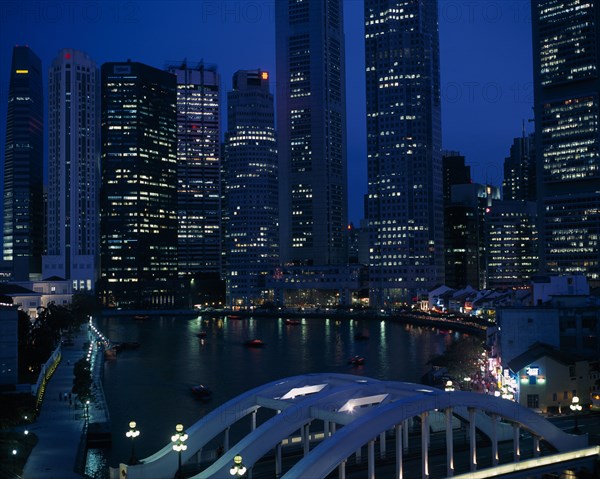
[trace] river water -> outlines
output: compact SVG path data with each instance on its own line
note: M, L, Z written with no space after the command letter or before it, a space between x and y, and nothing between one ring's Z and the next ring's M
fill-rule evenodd
M282 378L306 373L323 372L349 373L387 380L418 382L428 369L427 362L434 356L441 354L449 344L461 336L457 333L440 332L434 328L413 326L380 319L341 320L317 318L302 319L299 325L286 325L285 319L265 318L242 319L162 316L141 321L128 317L106 317L96 320L97 327L112 341L140 342L140 349L121 351L115 359L105 361L104 369L104 389L110 413L113 440L111 449L89 451L87 472L96 478L106 477L106 466L128 461L131 453L131 442L125 436L129 421L135 420L141 433L135 444L136 457L142 458L152 454L169 442L177 422L189 426L226 401L254 387ZM192 395L190 388L198 383L208 387L214 392L210 401L200 401ZM243 342L254 337L266 342L265 348L247 348ZM348 359L356 355L364 357L366 362L361 366L348 365ZM197 336L198 331L206 331L206 338L201 340ZM369 338L362 340L354 339L357 333Z

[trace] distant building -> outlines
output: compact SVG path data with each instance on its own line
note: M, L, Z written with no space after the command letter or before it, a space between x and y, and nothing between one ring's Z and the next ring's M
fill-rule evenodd
M221 275L222 231L221 190L220 77L215 66L200 63L193 65L184 62L179 65L170 66L166 69L177 77L177 168L178 270L179 276L190 279L209 274Z
M347 189L345 56L342 0L305 0L301 2L275 1L275 12L277 84L277 121L280 192L280 239L281 262L317 266L347 264Z
M49 71L48 154L47 252L43 259L43 278L55 276L72 281L74 291L94 291L99 269L99 214L98 195L99 191L100 137L99 82L98 70L94 61L85 53L71 49L62 49L54 60Z
M444 150L442 158L443 178L443 198L446 205L451 199L451 189L452 185L467 184L472 182L471 175L470 166L465 164L465 157L456 151L452 151Z
M273 275L279 260L278 199L278 169L273 96L269 89L269 73L261 70L240 70L233 75L233 90L228 93L228 127L225 137L225 153L224 164L226 217L225 234L225 271L227 298L227 306L235 308L247 308L273 299L273 292L266 287L266 279Z
M600 281L600 153L600 65L598 58L600 47L600 2L569 0L539 0L531 3L532 13L534 84L534 100L539 209L541 223L540 246L540 266L551 273L566 274L583 274L597 286Z
M16 280L27 280L31 277L40 277L42 270L41 260L44 247L43 162L43 139L44 135L42 73L41 61L28 46L15 46L13 50L8 97L6 138L4 165L4 213L3 236L3 259L12 265L12 278Z
M487 287L492 288L508 288L526 285L538 271L538 243L537 206L535 202L514 200L494 201L486 218L486 239Z
M365 27L368 193L365 216L369 223L370 239L370 301L372 306L383 309L398 306L444 281L443 181L441 138L441 109L438 20L438 4L437 0L401 2L401 9L397 0L365 0Z
M2 302L0 305L0 386L12 385L16 385L18 381L18 314L17 307Z
M522 137L515 138L510 149L510 156L506 157L504 163L504 178L502 188L502 194L503 200L535 201L537 192L536 183L536 167L535 144L535 138L534 133L526 137L525 132Z
M500 191L497 187L475 183L452 185L450 201L446 203L444 220L445 266L445 282L449 287L458 288L470 285L477 289L486 288L486 222L493 203L500 199Z
M101 237L102 267L100 297L104 307L141 308L174 307L180 299L177 277L177 175L176 96L177 80L175 75L141 63L128 61L105 63L102 67L102 151Z

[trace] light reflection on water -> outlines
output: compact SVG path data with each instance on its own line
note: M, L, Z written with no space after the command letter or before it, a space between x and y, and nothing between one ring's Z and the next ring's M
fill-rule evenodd
M117 359L105 362L104 387L111 418L113 444L111 449L91 452L88 456L90 475L96 479L105 479L99 472L108 464L114 467L130 458L130 443L125 436L129 421L135 420L141 433L135 444L137 458L146 457L166 445L178 421L188 427L216 407L245 391L277 379L300 374L322 372L348 373L373 377L378 379L420 382L422 375L428 370L427 361L444 350L459 335L441 335L435 329L415 327L378 319L347 320L306 318L298 325L286 325L283 319L267 318L234 320L221 318L188 318L163 316L137 322L130 317L102 318L96 321L100 330L113 341L136 341L141 343L140 349L120 352ZM212 400L205 402L198 401L191 395L190 387L203 383L213 391ZM244 348L243 341L259 337L268 344L264 349ZM357 354L366 358L364 366L354 367L348 364L348 359ZM369 340L357 341L353 338L358 332L369 336ZM201 340L195 335L201 330L207 332L207 339Z

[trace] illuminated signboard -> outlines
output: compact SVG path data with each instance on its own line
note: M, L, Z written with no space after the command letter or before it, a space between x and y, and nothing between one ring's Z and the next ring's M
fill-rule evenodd
M538 376L539 374L539 367L529 367L527 368L526 369L526 374L529 376Z

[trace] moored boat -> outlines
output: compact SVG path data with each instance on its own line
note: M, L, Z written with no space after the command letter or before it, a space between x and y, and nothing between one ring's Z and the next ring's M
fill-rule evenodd
M348 360L348 364L350 364L356 366L363 365L365 361L365 358L357 355Z
M299 325L300 323L300 321L299 320L287 319L285 321L286 326L287 325Z
M212 391L207 387L203 385L196 385L198 386L193 386L191 389L192 392L196 397L204 399L212 396Z
M260 348L265 346L266 344L265 342L259 339L252 339L244 342L244 345L247 347Z

